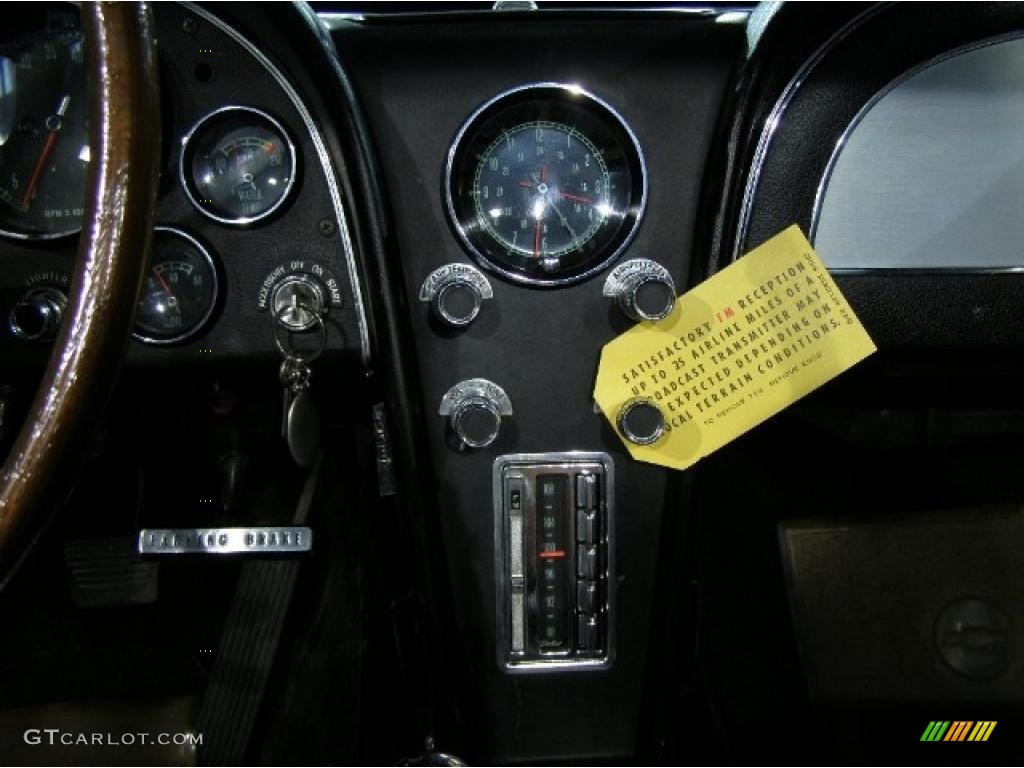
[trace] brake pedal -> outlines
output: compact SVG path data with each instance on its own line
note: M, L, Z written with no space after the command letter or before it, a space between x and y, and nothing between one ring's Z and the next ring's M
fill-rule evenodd
M66 542L64 546L64 560L73 603L80 608L89 608L148 604L157 601L159 567L158 563L141 559L130 537L80 539Z

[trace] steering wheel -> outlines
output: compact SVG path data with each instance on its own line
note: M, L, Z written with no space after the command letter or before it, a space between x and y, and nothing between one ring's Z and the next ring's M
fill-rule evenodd
M90 165L85 216L70 291L68 310L38 391L12 449L0 471L0 589L40 535L51 510L60 502L70 487L84 440L88 437L110 395L129 342L134 313L146 268L158 174L159 105L155 47L151 9L145 3L91 2L82 4L90 105Z

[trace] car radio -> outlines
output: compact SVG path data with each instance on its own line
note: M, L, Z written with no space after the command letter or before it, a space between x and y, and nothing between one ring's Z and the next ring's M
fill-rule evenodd
M497 593L498 662L508 671L538 671L569 668L607 667L613 659L613 516L613 463L605 453L557 453L498 456L494 465L495 549Z

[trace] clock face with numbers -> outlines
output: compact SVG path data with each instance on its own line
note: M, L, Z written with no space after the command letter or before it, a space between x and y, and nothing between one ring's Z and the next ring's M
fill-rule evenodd
M445 190L450 216L457 235L469 252L483 266L519 283L554 286L570 284L586 279L614 261L624 251L638 227L645 203L646 182L642 153L635 136L619 115L606 103L574 86L539 85L520 88L501 95L484 105L463 125L449 153Z

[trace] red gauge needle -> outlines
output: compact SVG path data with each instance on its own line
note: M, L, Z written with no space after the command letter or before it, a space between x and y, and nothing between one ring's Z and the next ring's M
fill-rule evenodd
M519 186L523 187L528 188L532 186L532 184L528 181L523 180L518 182Z
M539 553L539 557L543 559L553 559L562 558L566 556L566 552L563 550L552 550L548 551L543 551Z
M47 138L35 167L28 186L21 202L22 208L27 210L31 201L34 196L41 175L55 146L58 134L52 131Z
M67 111L70 97L65 95L61 100L55 116L56 127L51 130L44 145L36 164L29 183L21 202L22 209L27 210L35 194L39 181L57 141L61 125L61 119ZM48 125L55 118L51 118L47 120Z
M541 227L542 227L540 219L537 219L535 228L534 243L534 257L538 259L540 254L541 234Z
M170 298L174 299L176 298L174 293L160 271L154 269L153 271L161 285L167 294Z
M540 182L545 182L546 171L546 167L542 165L540 172Z
M560 197L574 201L583 203L587 204L591 204L591 200L587 198L563 192L559 192Z

